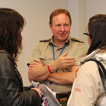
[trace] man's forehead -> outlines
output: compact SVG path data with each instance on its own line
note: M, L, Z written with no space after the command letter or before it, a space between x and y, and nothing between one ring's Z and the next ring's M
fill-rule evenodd
M54 22L59 22L57 23L62 22L68 22L66 23L70 22L70 20L68 16L64 14L61 14L54 16L52 20L52 24Z

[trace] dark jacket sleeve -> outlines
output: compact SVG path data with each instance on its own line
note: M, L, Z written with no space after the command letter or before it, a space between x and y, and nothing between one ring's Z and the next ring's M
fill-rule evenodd
M5 53L1 54L0 52L0 106L3 106L1 105L6 106L41 106L41 100L39 95L37 91L33 90L29 90L25 91L23 90L23 86L21 77L18 71L15 66L14 62L12 58L9 54Z

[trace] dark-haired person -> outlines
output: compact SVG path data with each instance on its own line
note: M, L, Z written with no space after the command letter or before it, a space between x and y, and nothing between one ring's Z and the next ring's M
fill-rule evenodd
M17 63L16 63L18 55L19 54L20 54L22 47L22 39L21 32L23 28L25 21L21 14L20 14L16 11L12 9L6 8L0 8L0 106L41 106L41 99L42 93L40 89L38 88L33 88L30 90L24 91L21 75L20 74L16 67L17 67Z
M34 50L30 61L29 72L28 72L30 81L31 80L38 81L48 86L52 91L56 92L60 102L64 103L66 103L66 101L70 93L70 90L71 88L76 75L76 70L79 66L79 62L82 58L86 56L87 52L86 46L85 46L84 42L74 39L69 36L70 34L70 30L72 22L71 19L70 12L65 9L56 9L51 13L49 23L50 30L51 30L53 35L50 39L44 40L39 41ZM75 65L77 66L74 66Z
M105 92L106 92L103 85L99 72L98 65L93 61L87 61L90 59L95 59L101 62L104 66L106 69L106 14L97 14L89 19L88 27L87 29L87 33L84 33L87 35L87 39L89 46L88 52L86 57L81 60L81 66L79 70L76 78L72 88L72 92L70 96L68 101L68 105L66 106L106 106L106 96Z

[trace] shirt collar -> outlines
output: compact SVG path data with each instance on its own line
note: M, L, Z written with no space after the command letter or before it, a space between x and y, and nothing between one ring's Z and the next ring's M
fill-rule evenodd
M68 40L67 38L64 44L69 45L70 43L70 37L68 37ZM54 44L53 37L53 35L49 42L49 46L50 44L57 45L55 44Z
M100 52L103 50L99 49L94 50L92 53L91 53L82 59L80 62L81 65L87 61L88 60L92 58L93 59L95 59L99 61L104 61L106 64L106 51L103 53Z

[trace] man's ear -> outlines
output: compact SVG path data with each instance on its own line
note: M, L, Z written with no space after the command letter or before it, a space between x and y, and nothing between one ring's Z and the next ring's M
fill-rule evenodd
M49 27L51 30L52 26L49 22Z

